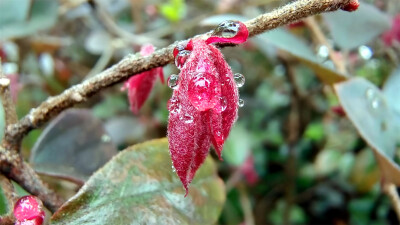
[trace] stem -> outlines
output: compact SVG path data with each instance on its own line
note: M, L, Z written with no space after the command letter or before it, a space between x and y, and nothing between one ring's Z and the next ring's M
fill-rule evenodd
M396 187L394 184L388 183L384 183L383 185L383 189L384 193L388 196L393 206L393 208L397 216L400 223L400 198L397 192Z

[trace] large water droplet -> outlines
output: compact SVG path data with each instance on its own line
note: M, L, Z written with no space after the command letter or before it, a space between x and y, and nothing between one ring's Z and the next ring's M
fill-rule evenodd
M179 99L175 97L171 98L168 102L167 107L170 113L172 114L176 114L181 112L181 105Z
M191 51L185 50L181 50L183 51L178 51L180 52L176 55L175 60L175 64L178 69L181 69L184 65L188 58L189 58Z
M172 89L177 89L178 87L179 76L175 74L171 74L173 75L169 75L171 76L169 77L167 82L169 87Z
M220 96L220 100L219 105L216 105L220 107L216 107L216 112L219 113L220 113L226 110L227 106L227 102L226 98L222 96L221 98Z
M193 116L189 115L191 114L186 113L185 114L180 116L180 120L184 120L184 123L188 124L193 122Z
M241 87L243 86L245 82L245 78L242 74L238 73L237 73L235 74L234 75L234 80L235 82L237 87Z
M200 111L204 111L214 107L218 103L220 94L220 90L219 83L215 76L213 74L206 72L199 72L191 78L188 88L188 96L190 101L195 108Z
M239 107L243 107L244 105L244 100L243 99L239 99L238 104Z
M240 25L237 21L227 20L229 21L225 21L219 24L217 28L213 31L212 35L215 36L219 36L225 38L231 38L235 36L239 31Z

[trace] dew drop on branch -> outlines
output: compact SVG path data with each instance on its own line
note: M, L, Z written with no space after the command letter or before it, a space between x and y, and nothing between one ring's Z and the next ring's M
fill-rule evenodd
M225 38L231 38L235 36L236 36L239 31L240 25L237 21L227 20L229 21L225 21L218 25L218 27L214 30L212 34L213 36L217 36Z

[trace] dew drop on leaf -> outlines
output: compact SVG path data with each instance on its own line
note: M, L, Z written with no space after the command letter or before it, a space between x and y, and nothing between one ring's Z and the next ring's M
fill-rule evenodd
M237 87L242 87L245 83L245 78L242 74L238 73L234 74L234 80L236 84Z
M172 172L175 173L176 171L175 167L172 165L171 168L172 168Z
M206 72L199 72L191 78L188 88L188 96L191 103L197 110L202 111L213 108L217 104L219 100L220 90L219 83L214 75L210 73Z
M185 115L181 115L180 118L182 120L184 120L184 123L188 124L193 122L193 116L189 115L191 114L185 113Z
M239 31L240 25L237 21L227 20L229 21L225 21L218 25L218 27L214 30L212 34L213 36L217 36L225 38L231 38L237 35L238 31Z
M243 99L239 99L238 104L239 107L243 107L244 105L244 100Z
M368 88L365 93L365 95L367 99L369 105L373 110L377 110L381 108L383 104L383 100L382 99L376 91L372 88Z
M178 87L179 76L175 74L172 74L168 79L167 84L168 82L168 86L172 89L177 89Z
M175 60L175 64L178 69L182 69L182 68L184 65L187 59L189 58L191 51L185 50L181 50L183 51L178 51L180 52L176 55Z
M167 104L168 109L171 114L176 114L181 112L181 105L179 99L175 97L171 98L168 102L168 106Z

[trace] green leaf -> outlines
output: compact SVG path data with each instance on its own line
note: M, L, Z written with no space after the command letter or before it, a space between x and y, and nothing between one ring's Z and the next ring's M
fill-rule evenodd
M184 17L186 8L185 1L183 0L170 0L169 2L160 6L160 10L162 15L172 22L177 22L181 20Z
M5 23L0 23L0 40L4 40L12 38L24 37L34 33L38 31L45 30L50 28L56 23L58 15L58 1L50 0L37 0L33 1L31 15L28 20L18 21L12 21ZM0 10L3 12L3 9Z
M400 168L392 160L394 156L396 148L396 140L399 134L393 122L395 118L392 110L385 97L375 85L362 78L355 78L335 85L335 89L342 106L350 120L357 129L361 136L373 149L381 170L383 178L387 181L395 184L400 185Z
M395 111L397 113L400 115L400 70L400 66L395 70L393 72L386 81L384 86L383 89L383 93L385 96L388 102L392 107Z
M252 144L252 141L250 136L244 126L240 124L236 124L232 129L232 130L224 146L223 157L227 162L233 165L238 166L242 164L247 158L250 152Z
M364 2L362 2L357 10L351 13L340 10L322 15L330 30L334 41L343 49L352 49L361 45L366 44L386 30L390 28L391 24L389 17L375 7Z
M190 187L188 196L184 198L185 192L177 175L172 171L167 138L147 142L133 146L121 152L90 178L77 194L61 207L52 217L51 224L78 224L111 224L115 225L136 224L214 224L220 215L226 196L223 182L217 175L217 169L211 157L208 158L198 171Z
M1 26L8 23L21 22L27 19L29 12L30 7L32 0L4 0L0 1L0 26Z
M270 44L288 53L302 62L309 66L324 83L329 85L346 80L347 78L346 76L333 69L326 67L328 66L323 65L313 52L307 45L304 41L298 38L292 34L288 31L282 28L278 28L273 30L266 33L261 34L254 38L254 42L257 44L261 51L266 54L270 51L267 44Z

